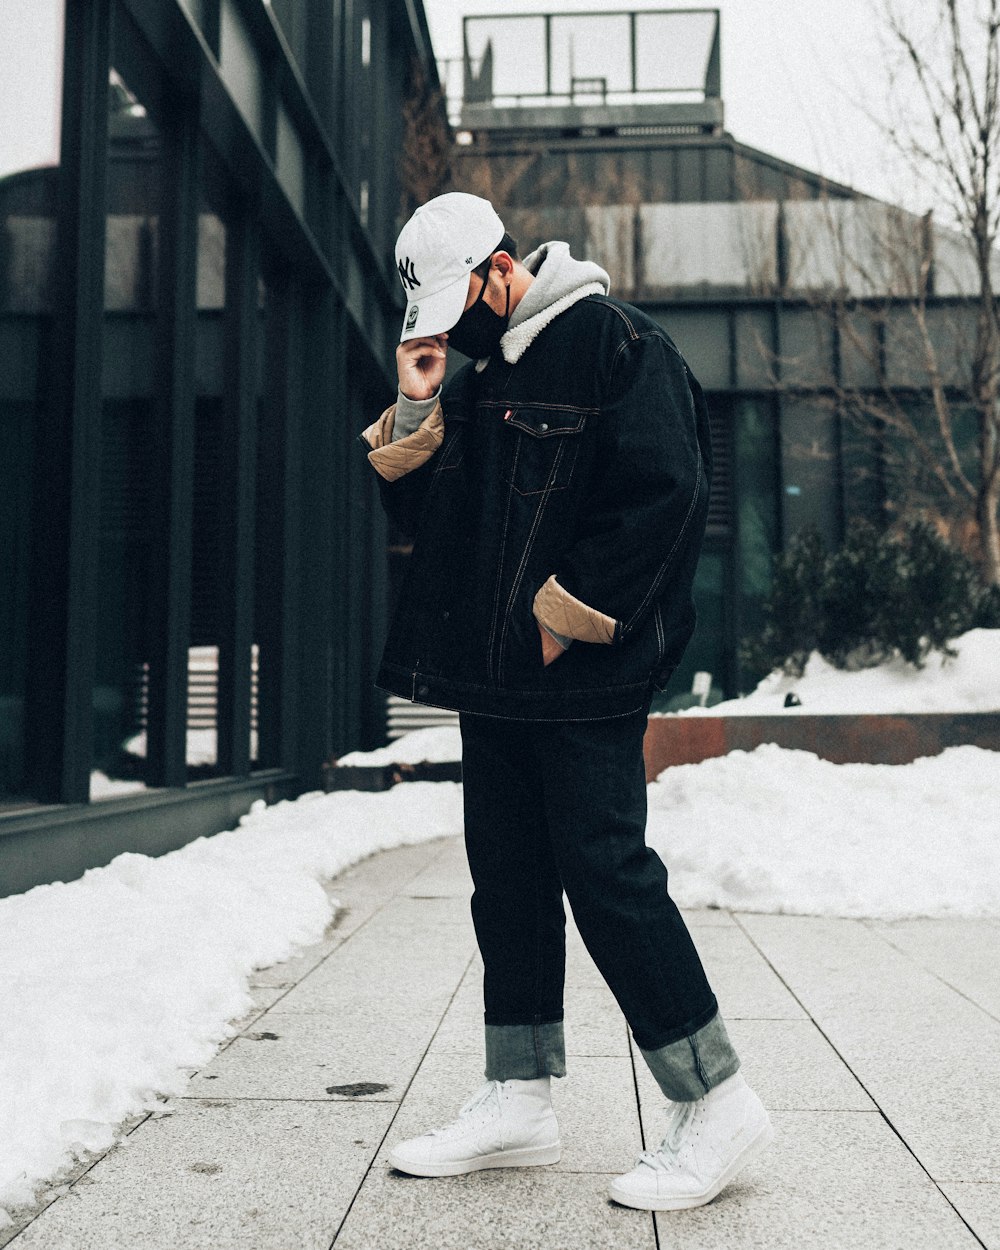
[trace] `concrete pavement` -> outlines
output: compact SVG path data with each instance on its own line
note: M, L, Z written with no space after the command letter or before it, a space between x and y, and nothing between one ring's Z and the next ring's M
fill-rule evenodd
M747 1074L771 1113L779 1136L769 1152L707 1208L655 1216L610 1205L605 1196L608 1179L659 1140L664 1118L662 1097L629 1039L625 1022L571 926L567 987L568 1078L554 1083L565 1154L558 1166L431 1180L402 1177L385 1163L390 1144L450 1118L481 1081L481 969L469 915L470 884L460 839L448 839L381 854L347 871L327 888L344 905L323 940L296 958L254 976L255 1009L207 1067L191 1074L188 1093L133 1123L107 1155L83 1167L0 1237L15 1250L421 1250L651 1250L741 1247L907 1250L1000 1250L1000 920L875 922L718 912L687 916Z

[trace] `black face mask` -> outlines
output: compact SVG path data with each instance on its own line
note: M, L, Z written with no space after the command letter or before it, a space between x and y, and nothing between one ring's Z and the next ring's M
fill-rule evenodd
M506 309L503 315L496 313L485 301L484 297L487 286L485 281L475 302L448 332L448 344L472 359L479 359L492 355L508 327L509 319L510 286L506 286Z

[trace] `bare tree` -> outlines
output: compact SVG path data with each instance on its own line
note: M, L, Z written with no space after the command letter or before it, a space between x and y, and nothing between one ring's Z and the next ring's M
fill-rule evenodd
M402 107L403 132L400 157L401 219L406 220L419 205L450 188L452 178L453 142L448 121L445 95L440 87L432 88L420 59L414 58L411 64L409 89Z
M874 362L882 382L874 395L857 389L844 397L848 415L906 444L925 480L938 483L954 525L967 531L986 581L1000 584L1000 322L995 285L1000 271L996 250L1000 219L1000 0L930 0L904 8L895 0L879 0L887 42L892 108L882 127L894 151L946 204L955 238L936 228L929 214L917 231L903 215L881 245L881 253L899 290L891 293L909 315L912 371L922 373L933 421L920 423L897 389L887 384L875 337ZM860 353L873 353L872 339L842 300L836 310L839 329ZM952 288L965 294L944 317L935 297L942 292L946 249L963 274ZM973 464L963 457L959 430L970 412L974 416L976 453Z

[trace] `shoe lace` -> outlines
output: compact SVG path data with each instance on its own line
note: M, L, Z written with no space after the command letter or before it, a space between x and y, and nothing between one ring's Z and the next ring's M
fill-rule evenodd
M499 1081L487 1081L460 1109L458 1117L450 1123L429 1131L431 1136L438 1136L449 1133L458 1128L462 1128L464 1120L491 1100L498 1100Z
M640 1155L637 1166L643 1164L659 1171L667 1171L677 1165L680 1153L688 1137L688 1130L695 1114L696 1106L694 1102L676 1103L671 1111L666 1133L657 1151L645 1151Z

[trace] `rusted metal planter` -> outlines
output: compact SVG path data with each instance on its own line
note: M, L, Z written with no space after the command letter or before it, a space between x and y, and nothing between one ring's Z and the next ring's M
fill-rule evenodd
M763 743L774 743L785 748L809 751L835 763L861 762L902 765L922 756L934 755L951 746L969 744L1000 752L1000 712L994 713L924 713L881 715L823 715L791 714L763 716L651 716L644 739L647 782L671 765L696 763L737 750L751 751Z

